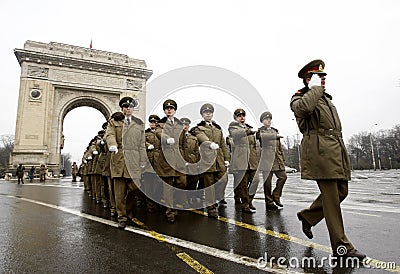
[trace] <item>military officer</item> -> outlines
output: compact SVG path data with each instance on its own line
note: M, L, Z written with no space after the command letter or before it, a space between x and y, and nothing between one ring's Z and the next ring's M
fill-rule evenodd
M261 114L260 121L264 125L259 128L256 134L256 138L259 140L261 148L261 158L259 162L259 170L262 171L264 183L264 191L266 207L272 209L283 206L280 200L282 194L282 190L287 178L285 170L285 159L280 141L281 137L277 129L271 126L272 116L271 112L267 111ZM277 178L276 185L272 192L272 178L274 174Z
M351 177L349 159L342 137L342 128L338 113L332 102L332 96L326 93L326 75L324 71L325 63L318 59L310 62L299 71L298 76L303 80L304 86L292 96L290 104L291 109L294 113L299 129L303 135L301 146L301 164L302 168L301 173L302 179L316 180L321 193L309 207L297 213L298 218L302 223L302 230L309 239L313 238L311 228L317 224L324 218L328 229L332 249L334 254L343 254L337 251L339 247L347 249L347 253L342 256L363 259L366 255L356 250L345 235L340 203L345 199L348 193L348 181Z
M115 195L114 186L114 182L111 176L111 167L110 169L111 156L113 152L109 151L109 147L105 138L105 136L103 136L104 146L105 151L107 151L104 166L102 172L102 176L106 177L106 179L108 187L109 194L109 198L110 206L109 204L110 211L110 215L113 219L114 218L118 216L116 209ZM115 118L115 121L122 121L126 118L125 117L123 113L118 111L119 112L115 112L111 115L110 120ZM104 127L106 131L109 121L108 120L103 126Z
M200 171L202 171L202 177L205 189L205 195L207 206L208 217L214 218L218 218L217 208L215 202L224 199L224 194L228 178L227 177L227 168L230 163L230 156L221 127L216 122L212 120L214 112L214 105L207 103L201 106L200 111L203 120L194 127L191 131L199 142L200 146L201 159L200 166Z
M197 138L189 132L189 128L191 122L189 118L184 117L179 120L184 124L185 135L184 144L184 154L183 156L186 162L186 174L187 190L191 191L197 190L197 187L199 179L199 172L198 163L200 159L199 144ZM188 200L190 204L193 204L195 198L200 198L192 192L189 195Z
M175 200L176 201L175 205L187 206L187 201L183 192L184 191L178 191L174 201L174 193L173 187L181 189L186 189L186 179L184 173L186 168L184 158L183 160L184 140L184 126L180 120L175 117L175 115L177 108L177 103L171 99L167 99L163 104L163 108L165 115L156 126L156 136L161 145L161 153L154 163L154 169L159 177L165 182L163 185L163 194L166 207L166 215L168 223L174 223L176 219L177 211L173 209Z
M128 217L132 216L134 197L140 183L141 174L141 170L144 166L146 160L144 129L144 122L138 118L133 116L133 110L137 102L130 97L124 97L120 100L119 105L124 115L124 119L120 120L122 117L115 117L109 121L106 131L105 136L109 151L112 152L110 162L111 176L114 181L114 185L116 208L118 216L118 227L124 230ZM129 161L129 172L127 167Z
M248 190L249 184L253 181L257 168L257 157L255 133L257 132L253 127L245 123L246 111L240 108L234 111L234 115L235 121L231 122L228 129L233 141L234 147L232 157L231 167L234 174L235 189L237 186L242 205L242 212L247 213L254 213L255 207L250 208L250 199Z
M145 131L145 135L146 149L148 161L144 170L143 177L144 184L143 185L144 191L146 195L146 206L147 212L152 213L157 211L157 204L161 199L161 193L162 191L159 177L157 175L154 170L154 163L159 156L161 151L161 144L159 140L156 135L156 126L160 119L158 115L153 114L148 117L149 127Z

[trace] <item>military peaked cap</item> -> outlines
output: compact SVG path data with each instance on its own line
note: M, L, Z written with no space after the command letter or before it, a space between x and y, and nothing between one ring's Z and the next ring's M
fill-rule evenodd
M202 116L203 112L208 111L212 112L213 113L214 111L214 109L213 105L212 105L208 103L204 104L203 104L200 109L200 113Z
M318 59L317 59L310 62L301 69L298 73L298 77L300 78L304 78L309 74L317 74L326 75L325 71L324 73L325 64L322 60Z
M185 118L181 118L180 121L185 125L190 125L191 121L189 118L183 117Z
M121 108L126 107L133 106L131 107L136 107L137 105L136 99L135 101L132 97L124 97L119 101L119 105Z
M160 120L159 116L158 116L154 114L153 114L149 116L148 121L151 122L156 122L156 123Z
M262 121L267 118L271 118L272 120L272 116L271 112L267 111L265 112L263 112L260 117L260 122L264 122Z
M236 109L234 112L234 116L236 117L241 114L244 114L242 115L246 116L246 113L244 109L238 108L240 109Z
M167 107L171 107L175 109L176 111L177 107L177 103L173 100L171 99L167 99L163 104L163 109L164 111Z

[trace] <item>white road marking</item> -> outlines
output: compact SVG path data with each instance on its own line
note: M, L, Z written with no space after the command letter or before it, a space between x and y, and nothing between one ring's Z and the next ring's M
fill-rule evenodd
M300 273L284 269L280 269L267 267L259 268L257 266L257 259L249 257L223 250L218 249L204 245L193 242L188 241L160 233L156 233L166 239L168 243L195 251L218 258L254 268L263 271L273 273ZM88 214L80 212L80 211L46 203L30 199L20 197L16 197L11 195L6 195L6 197L21 200L32 203L55 209L81 217L87 219L111 226L117 228L118 224L112 221ZM129 226L124 229L130 232L151 238L158 240L151 232L152 231L131 227Z

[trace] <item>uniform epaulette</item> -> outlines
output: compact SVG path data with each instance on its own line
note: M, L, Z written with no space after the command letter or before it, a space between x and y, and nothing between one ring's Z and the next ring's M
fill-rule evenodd
M271 129L277 132L278 132L278 129L277 129L273 127L271 127Z
M147 132L151 132L151 128L147 128L145 131L147 134Z

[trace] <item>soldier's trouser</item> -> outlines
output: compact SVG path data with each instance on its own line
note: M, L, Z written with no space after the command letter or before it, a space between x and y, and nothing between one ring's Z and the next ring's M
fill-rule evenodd
M127 222L127 211L131 211L133 209L134 195L136 190L137 192L137 187L133 180L128 178L113 178L114 183L115 201L116 205L116 209L118 216L118 222Z
M256 171L257 170L244 170L240 171L236 171L234 174L235 180L240 182L238 186L239 196L240 198L242 203L242 207L248 207L249 203L250 203L250 199L248 190L249 184L253 179L255 175Z
M101 185L101 175L95 174L93 174L92 177L94 181L96 201L99 202L100 202L102 198Z
M186 188L186 178L185 174L180 176L175 176L161 177L161 179L165 182L163 190L165 204L167 208L166 213L167 217L174 216L175 214L175 210L171 209L174 207L174 201L176 202L175 205L178 204L185 205L187 202L184 191ZM175 195L175 198L174 196L174 192L173 187L175 187L183 190L179 192L179 195Z
M311 225L314 226L320 222L324 217L328 229L331 245L333 252L336 252L337 247L341 245L345 246L349 250L354 248L345 235L340 203L347 197L348 191L348 181L340 180L330 179L332 180L317 180L317 183L320 190L320 194L309 207L300 212L301 216Z
M95 179L93 174L90 174L88 175L90 179L89 180L91 186L92 198L94 200L96 200L97 199L96 194L96 186Z
M206 172L202 174L204 183L205 193L205 199L208 213L209 212L215 212L216 210L216 204L215 206L216 200L215 183L223 176L223 172Z
M107 196L108 191L108 187L107 180L105 176L99 175L100 187L101 194L101 198L103 205L107 205L109 200Z
M92 194L91 191L92 191L90 179L89 175L83 175L84 181L84 185L85 189L90 195Z
M72 182L76 182L76 179L77 175L72 174Z
M144 182L142 187L145 195L146 197L146 207L149 209L155 209L157 204L161 199L160 182L159 178L156 173L149 172L145 172L143 175L143 180Z
M111 214L114 214L116 211L116 205L115 198L114 185L113 181L110 176L107 176L108 190L109 188L109 194L110 208Z
M269 172L263 171L264 187L265 202L269 205L273 204L274 199L275 200L279 200L282 194L283 187L287 179L286 171L282 170L279 170L275 171L271 171ZM273 191L272 190L272 180L273 174L275 174L277 178L276 185Z

